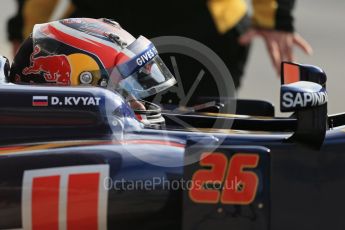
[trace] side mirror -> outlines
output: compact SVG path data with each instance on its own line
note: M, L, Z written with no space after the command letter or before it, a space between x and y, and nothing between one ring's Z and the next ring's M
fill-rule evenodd
M327 117L327 111L328 95L326 89L327 76L323 70L317 67L308 65L301 65L294 63L285 63L282 64L281 108L281 112L295 112L294 115L297 120L297 125L296 130L290 140L297 141L310 145L316 148L320 148L324 141L327 128L328 130Z

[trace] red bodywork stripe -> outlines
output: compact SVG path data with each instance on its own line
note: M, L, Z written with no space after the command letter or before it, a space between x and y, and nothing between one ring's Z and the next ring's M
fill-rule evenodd
M33 179L32 192L32 230L45 230L47 229L52 230L58 230L59 228L58 224L59 204L59 198L60 176L50 176L48 177L41 177Z
M80 230L91 229L98 230L98 206L99 184L99 173L90 173L88 174L77 174L69 176L68 190L67 207L67 229Z
M0 114L0 125L89 125L94 124L95 121L92 119L82 118L78 118L62 119L54 118L34 117L17 116L13 115L7 115L1 116ZM4 148L0 147L0 151L4 150ZM16 148L14 147L5 147L5 149L8 148Z
M101 140L103 141L93 141L82 143L81 143L77 141L73 142L61 143L61 146L57 143L51 142L44 144L33 145L21 146L14 146L0 147L0 155L4 155L13 154L25 151L29 148L28 150L33 150L30 148L35 148L35 150L40 149L44 150L45 149L55 149L67 147L78 147L89 146L104 145L108 145L115 144L113 145L128 144L140 144L159 145L183 148L185 147L185 144L183 144L176 142L157 140L137 140L115 141L105 141ZM50 145L51 143L52 147L46 145ZM8 152L5 151L10 151Z
M19 151L24 149L29 146L10 146L8 147L0 147L0 151L10 151L17 150Z
M153 140L129 140L124 142L127 144L150 144L163 145L175 147L185 147L185 145L183 144L179 144L181 143L167 141Z

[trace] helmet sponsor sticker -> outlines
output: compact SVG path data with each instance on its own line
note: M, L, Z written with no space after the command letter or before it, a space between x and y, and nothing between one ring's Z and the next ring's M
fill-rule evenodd
M127 77L131 75L135 72L137 71L155 58L158 54L158 52L155 46L151 43L146 49L128 61L118 66L118 68L123 77Z
M156 48L155 48L152 44L148 50L143 52L143 54L141 54L137 59L136 57L136 62L138 66L142 67L143 66L150 61L157 55L158 55L158 52Z

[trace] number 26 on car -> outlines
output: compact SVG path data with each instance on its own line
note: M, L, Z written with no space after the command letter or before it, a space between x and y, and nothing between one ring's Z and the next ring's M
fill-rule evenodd
M192 201L196 203L211 204L215 204L219 203L223 204L240 205L247 205L253 202L255 198L258 189L259 179L256 173L248 170L256 168L259 162L259 155L247 153L239 153L235 154L229 159L225 154L218 152L212 153L204 153L201 155L201 159L199 163L202 168L194 172L192 179L193 187L192 185L189 191L189 196Z

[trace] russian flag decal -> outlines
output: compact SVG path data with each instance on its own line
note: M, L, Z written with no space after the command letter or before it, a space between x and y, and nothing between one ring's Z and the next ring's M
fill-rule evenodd
M40 107L48 106L48 96L33 96L32 102L32 106L38 107L42 106Z

